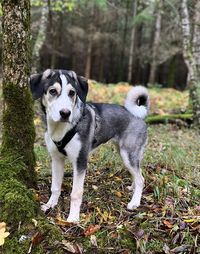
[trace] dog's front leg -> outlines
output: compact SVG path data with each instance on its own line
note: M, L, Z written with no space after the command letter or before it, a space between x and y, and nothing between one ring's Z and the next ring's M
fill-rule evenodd
M73 185L71 195L70 212L67 221L70 222L79 222L80 212L80 208L82 201L83 192L84 182L86 171L87 170L80 170L76 168L78 167L74 167L73 176Z
M45 212L46 211L50 208L54 208L57 205L58 201L61 191L61 187L63 178L64 170L64 158L52 156L52 175L51 192L51 196L49 200L46 204L42 205L41 209Z

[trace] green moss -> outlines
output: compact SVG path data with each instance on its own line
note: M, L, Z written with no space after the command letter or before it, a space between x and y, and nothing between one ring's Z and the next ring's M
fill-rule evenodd
M65 253L61 246L61 242L63 238L61 230L54 225L50 224L48 220L45 218L40 217L38 218L37 219L38 224L36 228L33 224L24 224L19 231L16 232L14 236L12 234L7 238L3 247L3 253L6 254L17 254L28 253L28 251L31 245L32 240L34 235L38 234L39 235L38 239L40 238L40 240L36 240L32 246L31 253L34 254L44 254L48 252L48 250L51 250L50 253L55 254L61 254ZM27 238L23 241L19 242L19 240L22 235L26 237Z
M1 202L0 211L0 221L5 221L10 224L18 224L19 222L23 222L29 220L35 216L36 210L36 203L34 199L34 196L32 191L27 189L25 185L24 185L18 181L12 178L0 183L0 198Z
M186 114L178 114L162 115L148 116L146 120L147 123L151 124L166 123L166 124L172 122L177 121L175 120L180 120L190 123L192 122L192 114L188 114L190 113Z
M6 108L3 114L3 125L2 146L1 153L5 158L9 153L18 158L20 157L26 166L26 173L24 176L27 185L32 187L36 185L36 173L34 172L35 160L35 156L33 151L33 147L35 136L35 131L33 121L33 104L31 96L28 88L20 87L8 82L4 82L3 87L4 87L3 91Z

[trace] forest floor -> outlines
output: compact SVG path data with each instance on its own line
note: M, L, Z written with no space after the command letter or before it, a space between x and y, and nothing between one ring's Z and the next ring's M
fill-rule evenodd
M102 146L90 157L87 175L85 182L84 197L81 209L81 220L79 225L69 225L66 221L69 211L69 203L72 184L72 174L71 165L67 163L61 196L58 206L47 215L50 222L56 224L61 228L64 237L63 246L67 253L119 253L123 254L136 253L167 253L200 253L200 246L200 180L200 137L197 132L184 124L153 125L148 125L148 131L149 139L142 165L142 169L145 180L145 185L141 205L137 210L130 212L126 208L132 194L126 188L131 182L130 176L123 164L115 148L111 142ZM188 104L188 92L183 93L170 89L150 88L151 104L151 114L167 114L185 112ZM37 170L39 177L39 198L40 202L46 202L50 194L51 177L50 172L50 161L42 138L43 130L40 118L36 117L35 122L37 129L37 141L35 147L37 158ZM89 100L99 102L122 103L130 86L123 84L104 86L91 81L90 85Z
M66 168L62 191L58 206L46 215L50 224L56 224L60 229L64 239L59 246L67 253L106 253L121 254L142 253L146 254L163 253L169 254L174 253L200 253L200 153L200 134L180 120L177 124L153 125L148 125L148 142L142 164L142 169L145 180L145 186L140 207L132 212L125 209L131 197L131 193L126 188L131 182L130 176L123 164L113 144L109 142L101 147L94 153L90 157L85 183L83 203L81 209L81 220L79 225L73 225L66 222L69 211L70 194L72 185L72 172L70 163L66 163ZM37 159L38 186L37 199L41 202L47 202L50 192L51 181L50 166L50 160L45 146L43 137L44 131L39 104L35 106L36 115L35 121L37 136L35 146L35 151ZM181 92L171 89L162 89L158 87L149 89L151 100L151 110L150 114L157 115L180 113L187 111L188 101L188 92ZM122 104L127 92L131 87L126 84L122 84L105 86L91 81L88 100L99 102L106 102ZM43 245L47 253L51 253L51 248L45 245L45 236L35 244Z

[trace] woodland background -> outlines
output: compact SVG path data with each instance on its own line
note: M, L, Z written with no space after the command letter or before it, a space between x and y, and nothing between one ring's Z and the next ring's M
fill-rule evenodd
M72 69L81 75L105 83L116 83L120 81L127 81L133 84L160 84L164 87L171 87L182 90L186 87L187 81L187 68L183 58L182 47L183 38L181 28L180 7L180 1L172 0L139 0L135 1L129 0L117 0L113 1L99 0L82 0L78 1L74 0L61 0L56 1L50 0L32 0L32 21L31 25L33 42L33 51L34 63L33 70L43 70L47 68L59 68ZM193 17L194 7L194 1L189 1L188 7L190 16Z
M0 123L0 254L67 254L71 253L148 254L160 253L171 254L177 253L188 254L200 254L200 146L200 82L200 0L194 0L89 0L1 0L2 9L0 41L1 58L0 63L3 80L0 84L0 112L2 119ZM56 68L71 69L89 79L89 89L88 100L121 104L132 85L143 84L148 87L151 100L150 116L146 119L148 126L148 141L142 166L145 183L141 206L132 212L125 209L131 195L125 187L130 184L130 176L125 169L115 148L112 143L101 146L99 150L90 157L85 185L80 224L76 225L70 224L66 221L69 209L69 200L72 183L71 165L67 162L59 204L47 214L41 212L40 205L48 200L51 185L50 162L43 138L45 129L39 103L33 104L28 82L31 73L42 71L47 68Z

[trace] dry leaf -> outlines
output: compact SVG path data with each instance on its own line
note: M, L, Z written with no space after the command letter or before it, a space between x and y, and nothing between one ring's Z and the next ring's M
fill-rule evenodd
M36 232L33 236L32 239L32 243L34 246L40 244L44 239L44 234L43 236L40 232Z
M90 238L91 245L95 247L98 247L97 242L97 240L95 235L91 235Z
M96 226L92 225L87 226L89 227L84 231L84 234L86 237L92 235L98 231L100 230L100 225L94 225Z
M171 229L172 227L173 229L173 224L172 224L168 221L167 220L163 220L163 224L167 226L167 227Z
M73 243L69 242L65 240L63 240L62 243L64 245L64 249L65 249L70 252L72 253L76 253L76 249L74 247Z
M61 218L61 216L57 216L55 220L56 224L60 226L71 226L75 223L69 222Z
M5 239L10 233L9 232L5 232L6 230L6 223L2 222L1 224L0 222L0 246L2 246L4 244L5 240Z
M117 197L121 198L122 196L121 192L117 191L114 192L114 193Z

